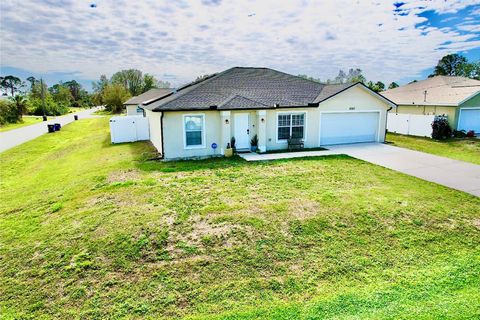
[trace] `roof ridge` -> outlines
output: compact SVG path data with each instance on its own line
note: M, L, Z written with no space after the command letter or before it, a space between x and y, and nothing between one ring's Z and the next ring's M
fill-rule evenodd
M181 91L189 87L191 87L197 85L199 85L195 88L191 90L194 90L204 85L212 80L217 78L221 75L223 75L237 67L232 67L228 69L221 72L215 73L210 76L205 78L198 81L194 81L177 89L174 93L179 95L177 96L181 96L186 93L184 92L178 94L179 91Z
M467 85L463 86L459 85L454 85L467 81L465 80L470 80L479 81L474 79L458 76L453 76L439 75L414 82L409 83L405 85L383 91L384 92L391 91L389 92L402 90L405 91L426 90L446 86L450 88L456 88L467 87L478 86L476 85ZM451 82L442 81L442 83L437 85L433 85L426 87L421 87L417 89L411 88L413 89L407 89L412 86L417 86L422 83L425 83L434 78L441 78L443 81L446 78L461 78L457 81ZM479 83L480 86L480 80Z
M220 104L218 106L219 108L224 105L225 105L230 102L234 100L235 98L239 97L261 105L264 106L269 106L263 103L248 97L242 96L244 95L237 94L233 94L226 99Z

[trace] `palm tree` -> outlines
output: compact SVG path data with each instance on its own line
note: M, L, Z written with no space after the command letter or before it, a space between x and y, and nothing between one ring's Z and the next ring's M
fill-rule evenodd
M18 95L9 98L14 103L16 107L17 113L20 119L25 112L26 114L27 108L27 101L24 96Z

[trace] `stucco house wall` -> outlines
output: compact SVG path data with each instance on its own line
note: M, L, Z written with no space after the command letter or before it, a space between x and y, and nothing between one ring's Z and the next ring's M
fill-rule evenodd
M282 108L262 110L244 110L226 111L216 110L194 111L168 111L163 113L163 123L164 155L166 159L170 159L213 156L222 154L226 144L235 133L235 114L242 113L249 113L249 120L250 140L256 133L259 137L259 147L263 147L267 150L287 149L287 142L277 141L277 115L283 113L305 113L305 148L320 147L320 117L322 112L348 112L371 111L379 112L379 126L378 141L383 142L385 138L386 114L390 104L361 86L354 86L323 102L317 107L293 108ZM204 134L205 138L202 147L185 148L184 117L187 115L204 115ZM160 112L145 111L150 123L150 132L152 142L161 153L161 145ZM215 150L211 147L212 143L216 143L219 147ZM262 124L261 118L265 120Z
M163 154L162 143L162 137L161 120L162 112L154 112L149 110L145 110L145 115L147 118L149 122L150 138L150 140L155 147L158 151L159 153Z
M477 94L463 103L458 107L462 108L476 108L480 107L480 93Z
M305 123L304 144L305 148L318 147L318 139L315 138L316 133L318 136L318 126L313 123L319 117L314 114L318 114L318 108L281 108L283 109L271 110L266 110L266 150L276 150L285 149L289 146L286 141L277 141L277 119L279 114L296 114L305 113Z
M203 111L176 111L164 112L163 123L164 153L166 159L205 157L219 155L221 151L220 150L221 131L220 124L221 124L219 111L201 110ZM204 139L202 147L185 148L184 117L186 115L204 115ZM212 143L216 143L219 147L215 150L211 147Z
M127 115L142 115L143 113L143 111L139 110L137 105L126 105Z

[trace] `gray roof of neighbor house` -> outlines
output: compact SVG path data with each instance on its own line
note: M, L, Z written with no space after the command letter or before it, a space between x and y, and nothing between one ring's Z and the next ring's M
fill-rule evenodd
M156 89L151 89L137 96L135 96L131 98L124 103L124 105L137 105L157 99L168 94L172 92L173 89L167 88L154 88Z
M249 109L264 109L280 107L293 107L318 106L318 103L358 83L334 85L323 84L267 68L239 67L234 67L200 81L189 84L152 103L144 103L143 108L154 111L201 110L215 109L220 110Z
M384 91L380 93L398 105L424 105L457 106L466 100L480 92L480 81L463 77L445 76L437 76Z

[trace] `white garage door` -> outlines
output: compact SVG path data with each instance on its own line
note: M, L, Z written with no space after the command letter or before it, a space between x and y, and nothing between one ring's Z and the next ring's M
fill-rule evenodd
M320 145L327 145L342 144L366 142L372 142L377 141L379 118L379 112L349 112L347 113L321 113L321 128Z
M477 109L460 109L458 128L458 130L463 130L467 131L472 130L477 133L480 133L480 108L475 108Z

